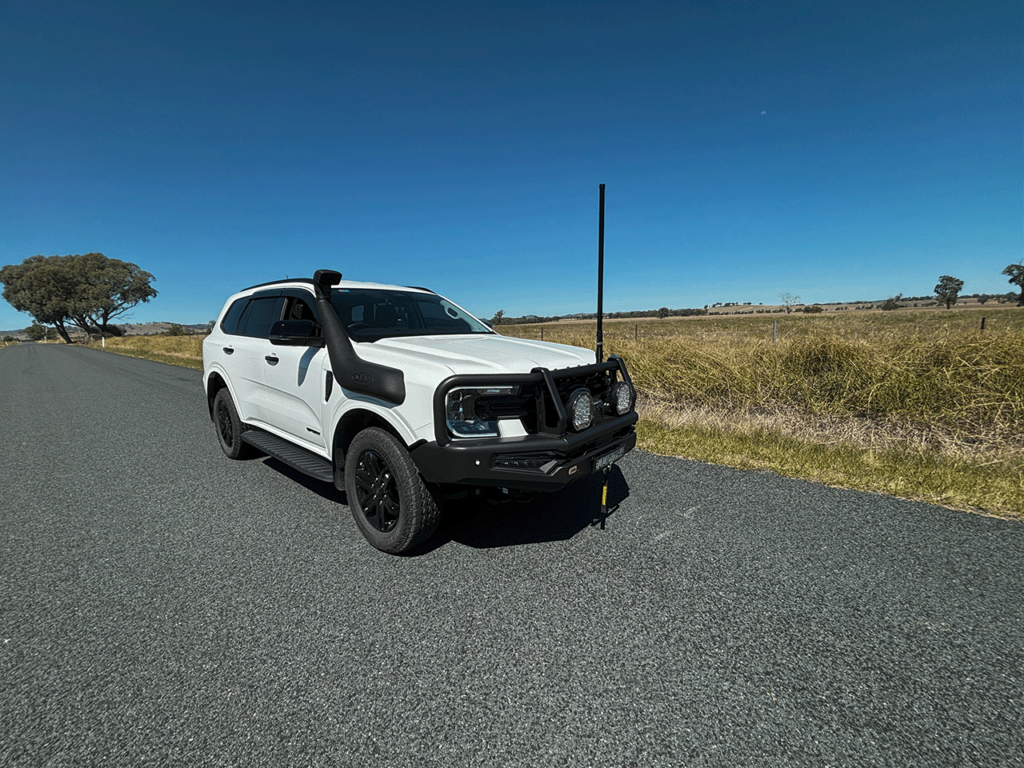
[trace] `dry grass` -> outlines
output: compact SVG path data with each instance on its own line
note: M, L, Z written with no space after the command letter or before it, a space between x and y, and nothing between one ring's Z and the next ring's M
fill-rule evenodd
M1024 310L996 310L985 332L976 330L975 319L937 311L893 318L897 313L859 313L837 317L783 318L777 344L771 342L771 320L757 317L687 319L670 324L649 321L637 340L613 328L605 333L605 350L623 356L642 395L664 406L729 413L796 413L823 418L869 419L899 430L959 435L958 441L1020 438L1024 416ZM547 330L544 339L582 346L592 346L592 326L580 325ZM539 336L538 326L507 326L501 332L526 338Z
M806 414L792 408L760 409L733 411L653 401L648 398L640 398L636 407L641 417L669 429L697 427L752 435L772 431L812 443L824 445L846 444L874 451L902 448L920 452L932 452L955 459L982 462L1011 462L1022 454L1022 441L991 431L969 435L932 428L886 422L870 418Z
M1024 459L1017 458L1010 462L988 462L955 458L932 451L894 445L883 449L866 449L844 441L822 443L791 436L773 427L751 432L712 425L669 427L644 418L637 427L641 447L659 454L677 456L744 469L770 471L781 475L862 491L875 492L942 505L961 510L1023 520L1021 506Z
M1005 308L982 312L843 312L825 316L778 316L706 317L610 323L605 328L605 350L624 356L641 396L641 444L655 451L740 467L768 469L792 476L1011 516L1021 516L1024 505L1022 450L1024 443L1024 310ZM592 347L593 322L543 326L545 340ZM506 326L502 333L539 339L542 326ZM778 321L778 343L772 343L772 321ZM981 315L986 316L986 331L980 332Z
M205 336L128 336L107 339L105 349L110 352L202 370L202 343ZM89 346L97 349L101 348L99 343L94 343Z

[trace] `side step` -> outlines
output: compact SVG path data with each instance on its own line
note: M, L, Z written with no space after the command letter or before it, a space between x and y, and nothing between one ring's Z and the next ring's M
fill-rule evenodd
M295 469L316 479L327 482L333 482L333 469L330 461L295 445L288 441L264 431L250 428L242 433L241 437L243 441L253 446Z

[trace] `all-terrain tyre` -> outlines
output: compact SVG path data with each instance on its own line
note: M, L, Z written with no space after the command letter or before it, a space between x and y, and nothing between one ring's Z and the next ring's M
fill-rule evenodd
M225 386L216 393L213 405L213 419L217 434L219 443L225 455L232 459L243 459L248 458L255 454L255 449L240 438L244 428L228 390Z
M440 508L404 446L395 436L380 428L370 427L358 433L349 446L345 463L345 488L348 502L355 522L370 544L381 551L396 554L406 551L425 541L435 532L440 520Z

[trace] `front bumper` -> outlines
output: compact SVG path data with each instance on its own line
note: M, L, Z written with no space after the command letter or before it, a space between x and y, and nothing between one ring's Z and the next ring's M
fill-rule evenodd
M583 432L556 436L540 434L523 437L452 441L442 444L435 442L425 443L412 450L411 455L424 479L432 483L501 487L518 490L539 491L555 491L576 480L601 469L599 462L612 458L620 450L623 454L635 448L637 413L631 412L623 416L608 420Z

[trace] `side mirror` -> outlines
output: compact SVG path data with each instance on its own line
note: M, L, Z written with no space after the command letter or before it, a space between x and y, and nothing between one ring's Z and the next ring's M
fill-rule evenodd
M323 336L319 334L314 322L308 319L300 319L296 320L284 320L275 322L271 327L269 339L273 345L322 347L324 343Z

